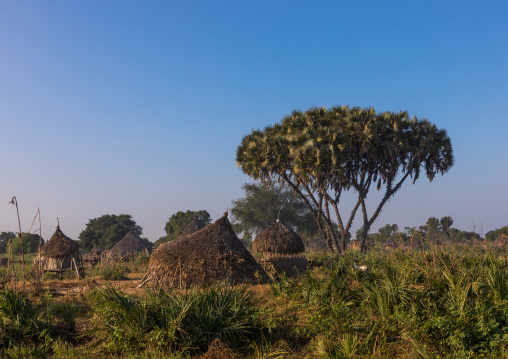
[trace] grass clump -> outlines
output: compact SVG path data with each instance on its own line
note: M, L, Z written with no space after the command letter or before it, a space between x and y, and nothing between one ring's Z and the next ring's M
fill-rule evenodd
M94 301L96 317L94 333L97 347L106 352L120 354L136 350L154 350L166 352L203 352L216 337L229 344L234 345L246 338L252 329L251 316L253 309L252 296L246 286L217 285L201 290L196 289L180 294L158 288L146 288L146 297L142 300L131 297L108 284L105 288L99 290Z

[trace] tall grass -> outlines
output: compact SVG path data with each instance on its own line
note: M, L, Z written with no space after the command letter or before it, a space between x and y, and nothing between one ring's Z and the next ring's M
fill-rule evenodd
M233 345L246 338L252 328L250 317L253 309L252 297L246 286L218 285L200 290L193 290L180 294L158 288L146 288L146 299L141 300L130 297L109 284L99 291L96 298L95 309L97 315L95 333L97 340L97 345L110 352L127 352L133 349L155 349L169 351L204 351L214 339L218 338Z

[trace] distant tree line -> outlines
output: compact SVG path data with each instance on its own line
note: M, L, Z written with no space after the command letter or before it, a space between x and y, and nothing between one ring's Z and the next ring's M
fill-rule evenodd
M21 255L21 247L19 238L17 234L12 232L0 232L0 254L8 253L9 249L8 248L9 242L11 239L12 251L14 255ZM40 239L39 235L30 233L22 233L23 247L25 254L30 253L34 253L38 251L39 243ZM44 239L42 239L42 244L44 244Z
M418 227L405 227L403 231L400 230L397 224L387 224L379 229L376 233L369 233L367 238L377 244L381 244L385 242L389 239L393 240L397 243L403 243L408 241L415 236L417 240L425 240L431 243L446 241L459 242L463 240L482 240L481 236L475 232L460 230L452 227L454 221L450 216L446 216L439 219L435 217L430 217L425 224ZM488 232L485 237L489 241L494 241L500 233L508 233L508 225L499 229ZM358 239L364 229L360 228L356 233Z

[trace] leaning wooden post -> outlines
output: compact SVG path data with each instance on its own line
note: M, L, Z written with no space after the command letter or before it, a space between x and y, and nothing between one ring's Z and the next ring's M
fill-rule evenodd
M10 203L16 206L17 212L18 221L19 229L19 233L18 233L20 241L20 245L22 260L22 269L23 285L23 287L25 283L24 272L24 254L22 240L22 232L21 228L19 212L18 203L16 198L15 195L12 199Z

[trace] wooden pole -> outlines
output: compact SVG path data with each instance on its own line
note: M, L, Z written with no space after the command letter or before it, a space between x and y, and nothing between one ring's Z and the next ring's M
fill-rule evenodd
M19 233L18 233L20 241L20 245L22 260L22 272L23 282L23 286L25 285L24 270L24 255L22 239L22 233L20 221L19 211L17 198L14 196L11 201L10 203L11 203L16 206L17 212L18 221L19 229Z

